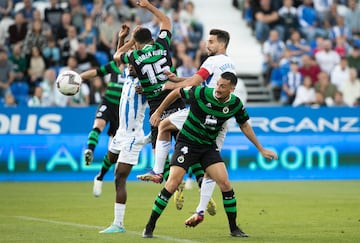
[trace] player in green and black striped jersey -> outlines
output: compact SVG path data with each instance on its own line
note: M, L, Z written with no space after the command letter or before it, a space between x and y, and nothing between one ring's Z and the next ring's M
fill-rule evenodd
M190 111L177 139L175 146L175 150L170 165L170 174L165 186L160 192L155 200L150 218L143 233L143 237L152 237L156 222L166 207L169 199L173 194L182 181L183 177L190 166L195 163L200 162L208 175L212 179L218 184L221 190L223 198L223 204L228 220L230 231L230 235L234 237L249 237L237 226L236 219L237 215L236 200L234 192L231 186L223 159L216 144L216 138L223 124L232 117L235 117L242 131L246 136L256 147L263 156L268 159L277 159L277 154L269 150L264 149L258 140L248 120L249 116L240 99L233 94L237 81L236 75L230 72L225 72L217 82L216 88L202 87L198 86L179 89L174 90L162 103L152 116L150 120L153 126L159 125L160 119L160 115L164 109L176 99L180 97L187 99L190 104ZM185 221L185 225L193 227L202 222L204 218L204 211L198 211ZM200 204L207 205L210 197L206 200L201 199Z
M162 86L169 79L165 73L167 71L174 71L172 64L170 49L171 32L171 22L169 18L146 0L142 0L137 3L140 7L145 8L154 14L160 21L160 32L155 41L152 38L150 30L146 28L136 28L130 40L119 50L114 54L114 59L118 63L129 63L134 66L135 69L145 95L148 101L151 115L170 92L169 90L162 90ZM169 106L163 114L163 118L176 111L186 107L182 99L177 99L174 103ZM154 149L157 136L157 128L151 127L152 143ZM132 51L129 51L132 46L135 45L136 49Z

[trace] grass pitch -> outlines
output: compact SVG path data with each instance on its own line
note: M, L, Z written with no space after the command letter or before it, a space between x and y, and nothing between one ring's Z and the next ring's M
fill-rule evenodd
M127 186L128 198L125 219L126 233L116 234L99 234L98 232L111 224L113 219L114 191L113 182L105 182L102 195L98 198L92 197L92 182L56 183L0 183L0 242L164 242L185 242L189 243L198 242L233 242L237 241L246 242L360 242L360 181L264 181L260 182L233 182L234 189L238 200L238 221L241 227L251 237L242 239L230 237L226 218L222 204L221 195L217 187L215 191L214 198L217 203L218 214L213 217L206 214L204 222L194 228L184 228L184 221L195 210L199 197L198 189L185 190L185 203L182 211L177 211L172 200L157 223L153 239L142 239L141 234L151 212L152 204L162 185L139 182L129 182Z

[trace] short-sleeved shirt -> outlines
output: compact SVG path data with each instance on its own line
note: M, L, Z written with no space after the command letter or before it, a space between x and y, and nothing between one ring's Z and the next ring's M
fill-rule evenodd
M120 59L124 63L129 63L133 65L135 69L144 92L149 104L151 114L159 106L164 99L172 90L162 90L163 84L168 81L168 77L164 73L164 71L174 71L170 53L170 47L171 33L167 30L161 30L158 37L152 45L146 45L142 50L136 50L122 54ZM176 105L183 109L184 103L180 100L176 100L168 109L174 108Z
M197 73L198 74L203 78L204 82L203 81L203 86L214 87L212 88L216 87L216 83L220 78L222 73L226 72L230 72L236 74L235 67L234 63L233 62L228 55L224 54L218 54L220 55L209 56L204 62Z
M195 86L193 87L180 89L180 93L183 98L188 100L190 104L190 110L187 118L181 130L177 141L181 142L185 142L196 145L216 145L216 138L225 122L232 117L235 117L237 123L242 124L246 122L249 118L248 114L241 100L236 95L231 94L229 99L226 102L222 103L217 100L214 95L214 88Z

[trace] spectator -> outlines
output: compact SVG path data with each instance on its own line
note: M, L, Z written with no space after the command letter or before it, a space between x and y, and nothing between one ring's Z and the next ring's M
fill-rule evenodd
M123 0L113 0L113 3L108 7L107 14L113 16L113 21L118 23L120 24L124 23L127 19L131 19L132 17L131 10L128 6L123 4Z
M56 44L56 42L54 38L53 37L49 37L47 40L47 45L43 51L43 55L45 59L46 65L48 67L52 67L59 66L61 61L61 58L60 49Z
M58 33L58 28L60 28L62 15L64 11L59 5L58 0L50 0L50 6L45 8L44 13L44 20L49 24L53 34L54 34L54 38L58 36L57 31Z
M85 20L85 25L82 29L81 27L80 38L84 43L85 43L87 51L88 51L93 54L96 52L97 48L97 39L98 33L97 29L93 26L92 18L90 17L86 17Z
M12 63L8 60L8 56L6 50L2 49L0 49L0 98L4 97L5 93L9 90L9 88L14 79L14 75L12 69L13 71Z
M50 26L47 22L42 20L41 14L39 10L35 10L33 14L33 21L31 21L28 25L28 29L32 29L32 26L35 21L37 21L41 23L41 27L42 33L44 36L48 37L52 35L52 31Z
M74 56L79 46L79 42L80 42L77 34L76 27L74 26L69 26L68 29L67 37L62 40L60 46L62 59L63 63L62 64L63 66L66 62L67 64L67 60L70 56Z
M153 18L153 14L149 11L143 8L136 8L135 17L135 21L136 25L143 25L143 24L151 22Z
M280 22L284 27L284 40L285 40L289 39L291 34L294 30L298 29L299 24L298 21L297 10L293 5L293 0L283 0L283 6L279 9L278 13L280 18Z
M343 94L341 91L337 90L335 93L334 98L334 104L331 106L348 106L346 105L348 104L344 103Z
M360 54L359 47L355 46L354 46L349 56L347 56L348 63L350 67L355 68L357 71L359 75L360 72Z
M360 99L360 81L357 76L357 71L355 68L351 68L350 71L350 75L349 79L344 81L344 82L340 88L340 90L342 93L344 98L344 102L349 106L356 106L360 105L359 103Z
M283 36L284 31L282 26L280 25L278 13L276 9L272 8L270 0L260 0L260 5L256 8L254 8L255 26L255 35L257 40L262 43L266 41L268 39L270 30L277 30L278 34L280 37L280 39L283 39L284 34Z
M263 49L263 53L265 57L264 69L264 74L266 82L269 83L270 75L273 69L278 67L279 66L279 62L283 54L285 49L285 45L283 41L279 38L278 32L275 30L271 30L269 35L269 39L268 40L264 42Z
M339 63L340 59L340 58L339 54L332 49L332 44L330 40L325 40L324 43L324 50L322 50L316 53L315 58L321 69L323 71L329 74L330 74L333 68Z
M23 54L26 58L28 62L33 48L33 47L37 47L39 50L43 50L47 45L47 40L46 36L42 34L42 27L41 29L42 24L40 20L35 20L33 23L32 28L26 35L23 47Z
M346 57L349 51L350 47L350 45L348 44L343 36L340 36L336 38L335 44L334 51L338 53L341 58Z
M145 28L149 29L151 33L153 39L155 39L158 35L160 31L160 27L158 18L155 16L153 16L152 20L149 22L144 23L143 26Z
M27 74L27 69L28 69L26 60L22 55L21 44L20 43L13 45L12 52L12 53L9 58L13 65L12 64L13 67L14 81L21 82L26 82Z
M294 101L297 89L301 84L302 82L302 76L300 72L298 70L298 63L294 61L292 61L290 65L290 70L284 78L282 87L282 91L281 102L286 105L291 105Z
M170 0L162 0L161 2L160 9L159 7L160 11L161 11L170 18L171 22L172 20L172 15L174 11L174 8L172 6L172 1Z
M307 40L309 42L315 38L315 36L323 36L325 35L325 31L321 29L318 21L318 17L316 12L314 8L312 6L312 0L304 0L302 6L301 4L298 8L298 16L302 34L306 36Z
M301 60L301 56L305 54L310 53L311 48L310 45L307 44L306 40L301 38L300 33L299 31L295 30L291 33L290 39L286 41L286 46L291 52L291 57L298 62L302 61Z
M332 106L334 103L334 97L337 90L336 86L330 82L329 77L329 75L325 72L320 72L318 76L319 81L315 84L314 88L317 95L317 101L316 103L320 105Z
M92 10L90 14L91 19L92 17L93 26L98 30L103 20L104 16L106 16L106 9L103 0L94 0L94 2Z
M42 102L44 106L49 107L55 106L58 107L63 107L67 106L69 97L64 95L60 93L56 86L55 79L56 81L56 73L54 69L47 69L44 73L44 77L40 84L42 88L43 92L42 93Z
M44 58L43 58L39 48L37 46L33 46L31 52L31 56L30 56L28 72L29 80L29 85L31 93L33 92L35 87L39 84L42 79L46 67Z
M338 16L336 20L336 25L331 28L330 37L333 42L337 37L339 37L340 36L345 38L345 40L350 41L351 41L352 37L352 33L350 28L349 27L344 25L344 17L340 16Z
M2 0L4 1L0 1L0 20L1 20L5 17L3 16L8 16L10 15L13 8L13 1L11 0Z
M102 96L104 93L106 88L106 84L100 76L97 76L93 78L92 79L90 82L90 105L97 105L101 103Z
M308 76L311 78L312 82L312 84L315 84L318 80L318 74L322 71L317 63L311 56L307 55L303 55L301 59L302 66L300 66L299 71L302 75L303 77Z
M189 39L193 48L194 52L198 48L199 44L203 37L203 25L196 14L195 9L193 2L189 1L185 3L185 9L180 9L180 21L184 23L187 27Z
M200 67L204 61L205 61L208 56L208 51L206 45L206 43L203 39L201 42L200 40L199 46L196 52L195 57L194 64L196 68L200 68Z
M332 71L331 72L331 83L335 85L336 85L337 89L341 89L340 88L346 80L349 80L350 74L350 69L348 65L348 62L346 58L341 58L340 63L336 65Z
M360 36L360 9L356 0L349 0L348 3L348 10L345 15L345 25L349 27L351 30L353 36L355 37L355 36L359 38Z
M32 6L32 0L23 0L23 4L24 4L23 8L21 8L18 12L22 13L24 17L26 22L32 22L33 20L33 15L36 8Z
M296 91L294 102L291 104L294 106L309 106L314 104L316 100L315 91L312 84L312 80L310 76L305 76L302 84L300 84Z
M0 46L4 46L8 44L9 38L9 33L8 31L10 26L14 24L14 20L11 16L7 15L3 15L2 18L0 16Z
M33 94L28 101L27 105L30 107L39 107L43 106L42 101L42 94L43 90L42 90L41 86L36 86Z
M311 51L312 55L315 56L317 52L324 50L324 42L325 40L323 36L318 36L315 38L316 39L311 41L312 44L311 45L312 50Z
M68 12L64 12L61 16L61 25L57 28L56 33L56 39L58 40L58 44L60 45L64 39L68 36L68 29L72 26L71 21L71 14Z
M176 68L182 65L184 60L188 54L187 55L187 50L185 44L181 42L179 42L175 44L174 52L173 57L175 59L175 63L172 64L176 67Z
M112 55L114 52L116 47L117 41L117 35L119 28L120 27L119 22L114 21L114 19L113 15L109 14L105 17L105 18L104 22L100 25L99 32L100 39L99 42L98 50L104 51L108 56L108 60L112 60Z
M329 15L330 11L330 8L333 3L333 0L313 0L314 10L315 8L318 17L320 21L323 21L328 20Z
M175 44L179 42L183 42L186 45L187 49L188 49L193 46L189 39L187 26L182 22L180 21L178 12L174 11L172 15L173 22L172 23L172 44Z
M196 69L194 65L191 57L187 55L185 55L182 60L182 65L177 68L177 75L180 77L190 77L194 75L197 71L197 67Z
M87 15L87 11L85 7L81 4L80 0L69 0L68 3L68 8L71 15L71 21L72 25L76 27L77 32L79 32L82 27L84 26L84 22L85 18Z
M7 107L17 107L18 105L16 100L14 96L11 92L7 92L5 95L4 100L4 106Z
M100 66L95 56L87 51L85 43L81 42L80 42L78 46L78 50L76 51L75 55L77 62L77 68L79 72L80 73L90 69L95 68Z
M20 12L19 12L15 14L15 19L14 24L10 25L8 30L9 38L9 42L11 45L21 42L19 43L23 42L27 34L28 29L27 28L27 24L22 13Z

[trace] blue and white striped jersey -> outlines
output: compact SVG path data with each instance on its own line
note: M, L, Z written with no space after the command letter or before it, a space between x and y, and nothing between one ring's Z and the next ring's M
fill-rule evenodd
M128 75L126 80L123 86L122 93L120 101L119 110L119 132L129 135L132 134L144 134L143 127L143 123L145 114L145 110L148 104L145 95L137 94L134 88L139 85L139 79Z

